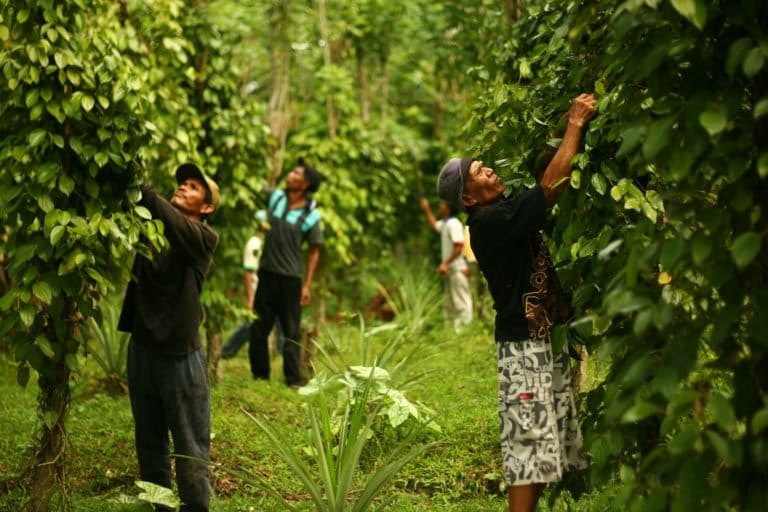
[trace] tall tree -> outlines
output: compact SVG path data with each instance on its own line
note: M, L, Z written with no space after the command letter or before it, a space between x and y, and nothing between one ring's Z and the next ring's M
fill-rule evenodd
M0 9L0 59L6 79L0 82L0 111L3 121L0 133L0 217L8 230L4 251L8 257L11 288L0 300L4 318L0 324L0 333L10 338L18 365L18 382L25 386L33 370L38 376L40 430L28 472L29 510L46 511L54 493L66 504L65 463L67 458L66 421L70 399L70 376L78 366L77 354L88 317L100 317L95 307L124 269L124 260L142 236L159 244L158 225L147 221L150 212L134 204L140 194L135 182L139 176L138 153L148 139L147 104L138 92L146 75L129 60L122 59L116 42L126 37L112 4L108 2L6 1Z

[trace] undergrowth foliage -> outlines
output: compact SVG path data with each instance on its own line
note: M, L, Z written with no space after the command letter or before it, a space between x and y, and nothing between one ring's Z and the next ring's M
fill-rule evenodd
M766 194L768 190L768 67L768 6L757 0L703 2L698 0L616 0L605 2L530 2L524 15L514 24L489 16L486 29L498 34L472 76L487 83L487 91L478 98L468 129L476 138L476 149L488 163L495 162L514 191L533 183L538 158L559 138L558 121L578 92L595 91L600 111L588 130L584 152L576 157L569 191L559 200L550 237L563 283L574 292L575 315L571 328L599 357L611 361L607 377L585 397L585 441L592 458L590 480L597 487L615 479L620 485L618 504L635 510L764 509L768 498L764 483L768 468L768 379L764 370L768 357L768 289L766 285Z

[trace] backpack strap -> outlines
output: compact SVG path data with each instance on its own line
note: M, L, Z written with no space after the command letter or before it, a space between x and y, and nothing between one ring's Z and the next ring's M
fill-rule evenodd
M316 204L314 200L309 200L307 204L302 210L298 218L292 224L298 226L303 234L308 233L320 219L320 215L316 208ZM277 190L271 194L268 203L268 212L274 217L283 220L287 220L287 216L290 211L287 206L287 195L281 190Z
M287 212L287 197L283 191L278 189L273 192L270 196L268 203L268 211L272 216L284 219Z
M295 224L299 226L302 233L306 234L320 221L320 215L315 206L314 201L306 206L303 212L297 220Z

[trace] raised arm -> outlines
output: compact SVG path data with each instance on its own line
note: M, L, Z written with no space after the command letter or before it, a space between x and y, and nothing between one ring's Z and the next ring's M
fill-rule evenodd
M540 183L548 205L552 205L564 190L571 172L571 161L578 152L587 122L595 115L596 100L593 95L584 93L575 98L568 114L568 125L558 150L546 168L541 178Z
M190 219L168 201L158 195L153 186L143 186L141 204L151 212L154 218L161 220L165 227L165 233L174 241L180 244L182 250L193 257L209 260L218 242L218 237L215 232L200 221Z
M419 206L424 213L430 226L432 230L436 230L436 220L431 210L429 203L427 199L422 196L419 200Z

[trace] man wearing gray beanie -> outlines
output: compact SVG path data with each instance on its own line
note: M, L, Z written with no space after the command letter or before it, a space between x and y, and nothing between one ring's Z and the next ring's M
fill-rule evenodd
M581 434L570 385L567 348L553 355L550 339L551 327L568 319L568 307L541 231L546 224L547 210L565 189L571 170L571 161L578 151L587 123L595 115L596 99L590 94L583 94L574 99L567 116L568 125L559 148L541 176L537 185L514 196L504 197L504 184L501 178L481 161L470 158L453 158L445 164L438 178L438 195L444 201L469 214L470 243L493 299L496 312L495 335L498 356L500 432L504 474L508 482L509 509L514 512L533 512L545 484L559 481L566 471L584 468L587 464L581 452Z

